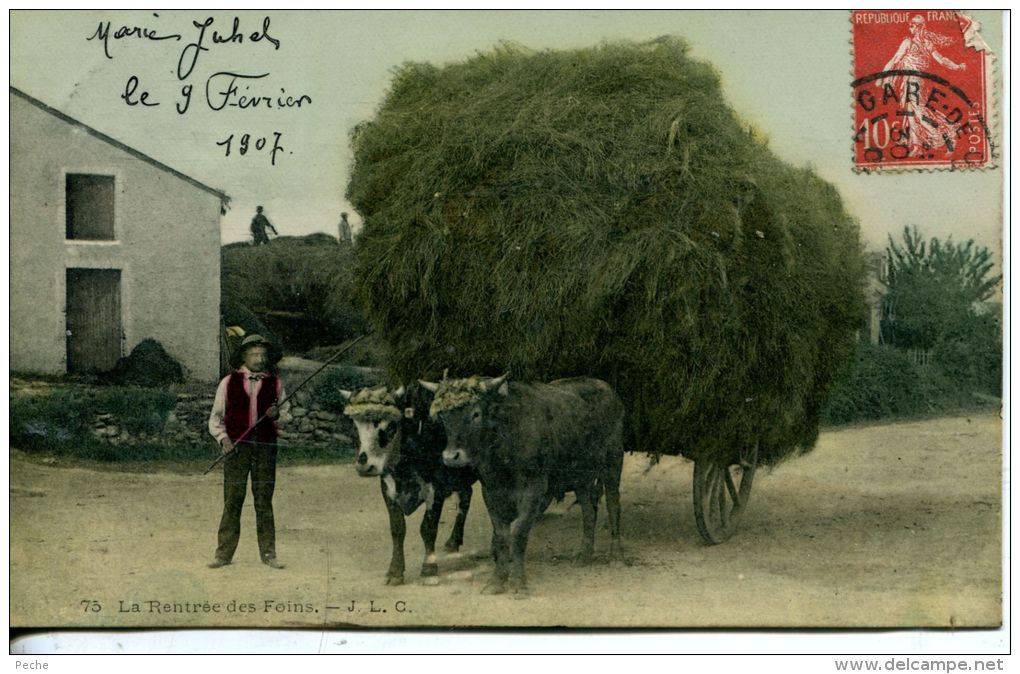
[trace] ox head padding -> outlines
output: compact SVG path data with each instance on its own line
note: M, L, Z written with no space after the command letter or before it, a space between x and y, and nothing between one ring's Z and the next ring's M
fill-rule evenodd
M435 397L430 407L430 415L434 418L445 412L460 408L478 401L484 396L495 391L504 396L508 394L507 380L510 374L505 374L497 378L490 378L474 376L462 379L445 379L435 385L428 382L421 382L423 386L435 392Z
M402 418L403 413L400 401L406 391L403 386L392 392L385 385L371 388L365 388L354 393L344 390L340 391L342 397L348 402L344 409L344 414L356 420L364 420L368 421L385 420L398 421Z
M447 445L442 454L443 460L447 466L460 468L472 463L472 449L487 442L485 436L493 430L491 419L486 423L487 409L495 397L509 395L508 373L496 378L472 377L461 379L444 379L437 387L434 400L430 408L430 416L435 419L441 417L447 433Z
M359 439L359 448L355 464L358 474L364 477L383 475L400 461L401 441L401 423L404 413L400 404L405 392L403 385L394 392L383 386L362 389L355 393L341 390L341 394L348 402L343 412L353 420Z

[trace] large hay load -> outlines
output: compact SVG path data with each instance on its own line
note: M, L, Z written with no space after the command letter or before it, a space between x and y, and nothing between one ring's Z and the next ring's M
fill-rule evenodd
M356 163L347 194L366 222L357 246L357 273L368 316L392 347L392 374L405 381L427 377L510 373L523 381L592 374L612 383L628 407L632 449L728 462L749 446L758 446L758 463L771 464L813 445L828 389L853 353L854 333L863 314L863 266L857 225L844 209L836 190L811 172L781 163L723 101L718 76L709 65L689 59L680 40L661 39L645 44L608 44L584 50L536 53L509 45L445 67L414 63L401 66L375 119L359 126L352 135Z

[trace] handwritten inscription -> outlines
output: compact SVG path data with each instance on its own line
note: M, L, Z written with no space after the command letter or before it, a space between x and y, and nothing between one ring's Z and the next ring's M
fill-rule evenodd
M239 18L234 16L231 35L224 36L214 29L211 34L211 41L205 42L206 30L214 24L214 18L210 17L202 22L194 21L193 25L199 30L197 39L187 45L181 53L177 70L178 78L184 80L190 75L196 66L201 53L210 51L209 42L213 45L234 44L244 43L245 39L239 29ZM266 41L272 44L275 50L280 50L280 41L270 36L269 31L271 21L269 17L264 17L261 31L252 33L247 37L249 43L257 43Z
M206 82L206 100L211 109L218 111L226 107L247 108L281 108L300 107L304 104L311 104L311 98L306 95L301 95L296 98L286 95L286 89L280 88L280 95L269 96L260 94L252 95L247 93L250 89L250 85L243 82L250 80L256 80L268 77L269 73L254 75L224 71L213 74ZM242 83L239 89L239 79Z
M245 133L240 136L237 143L237 151L240 156L246 156L250 149L260 153L268 148L271 164L276 166L277 153L285 151L280 142L282 135L280 132L273 132L272 145L270 148L268 144L270 139L266 137L259 137L253 138L250 133ZM231 134L225 140L217 142L216 145L225 148L225 156L229 157L234 147L234 142L235 134Z
M132 76L128 78L124 93L120 96L128 106L142 105L149 107L154 107L160 104L154 101L152 102L149 101L149 92L145 91L136 94L140 82L136 76Z
M100 22L98 28L87 40L101 42L106 58L113 59L110 49L111 38L116 41L131 38L155 41L172 40L179 41L183 38L181 34L174 34L160 35L158 29L136 26L120 26L111 33L111 21ZM159 18L158 14L154 13L155 18Z
M270 34L271 17L264 17L261 30L250 33L246 36L240 29L240 18L235 16L232 21L230 34L224 34L217 30L207 30L215 24L215 17L209 17L202 21L192 21L192 25L197 31L195 38L184 47L179 55L177 74L180 80L186 79L193 71L201 54L210 51L210 45L238 44L268 42L276 50L280 50L281 42ZM99 22L97 29L85 40L101 43L106 57L112 60L111 41L115 42L123 40L160 41L171 40L179 42L184 39L183 33L171 33L161 34L160 29L142 26L119 26L114 30L111 21ZM159 18L159 13L152 13L155 18Z
M168 42L184 43L176 57L174 91L169 95L159 93L159 83L143 82L137 73L128 75L123 88L118 95L126 106L139 110L159 108L166 99L178 115L184 115L193 109L192 102L197 99L210 111L227 113L239 110L299 110L313 104L313 98L306 93L289 91L287 87L274 83L270 72L265 67L253 72L219 70L205 77L204 85L195 86L199 64L222 48L243 48L256 49L263 59L281 49L283 41L273 34L271 17L265 16L257 26L244 26L240 17L235 16L227 22L219 22L212 16L192 21L186 30L177 31L154 24L162 20L158 13L153 13L152 25L115 25L109 21L101 21L85 41L99 44L106 58L112 60L121 53L120 45L130 42L141 45ZM282 133L276 130L266 133L242 133L235 139L234 133L215 144L225 149L224 156L246 156L250 150L267 154L274 167L281 152L287 154L280 143Z

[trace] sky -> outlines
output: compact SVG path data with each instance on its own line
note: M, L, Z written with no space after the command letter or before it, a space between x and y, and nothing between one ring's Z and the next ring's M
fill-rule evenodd
M356 229L361 219L344 197L352 157L348 140L351 127L372 117L389 85L394 68L407 61L442 63L464 60L506 39L535 49L584 47L608 40L645 40L675 34L690 42L692 57L712 63L720 73L727 104L766 137L775 154L796 166L810 166L838 187L850 212L859 219L866 248L879 250L907 224L917 224L924 235L968 239L999 250L1002 236L1002 170L857 175L852 170L851 52L849 12L842 11L473 11L258 11L239 12L173 11L16 11L11 13L11 85L61 111L232 197L222 224L223 243L250 239L248 226L259 204L281 234L336 233L340 211L348 211ZM996 54L1002 54L1002 18L997 11L975 11L982 36ZM273 108L232 106L244 97L270 96ZM224 40L232 34L235 16L242 41L214 43L213 30ZM202 37L202 51L189 47L209 20ZM994 72L1001 92L1001 69ZM233 81L237 93L225 96ZM179 34L181 39L150 39Z

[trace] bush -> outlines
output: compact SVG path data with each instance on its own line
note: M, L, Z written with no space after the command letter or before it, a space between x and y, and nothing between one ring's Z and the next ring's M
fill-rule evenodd
M718 76L710 66L688 58L685 43L664 37L646 44L608 44L590 49L536 52L508 45L443 68L417 62L400 67L375 119L358 126L351 137L355 161L347 195L366 223L356 248L358 281L365 311L390 347L393 378L406 381L419 377L498 375L508 371L523 381L592 374L611 382L627 405L632 448L655 453L726 457L758 441L763 463L812 447L828 389L853 356L853 333L863 316L863 266L857 225L844 209L837 191L810 171L788 167L724 104Z
M341 390L353 391L361 388L379 385L385 383L385 375L381 372L357 368L341 367L330 368L321 377L315 386L314 395L326 411L342 414L346 401L340 393Z
M1002 396L1002 339L1001 308L996 304L988 308L988 313L970 316L959 324L948 329L932 351L934 359L945 375L963 387L996 396Z
M98 460L112 460L162 458L175 458L176 454L195 455L194 448L183 445L176 447L166 447L153 443L124 446L112 446L97 439L91 434L91 425L98 414L107 413L114 415L120 425L131 434L157 434L164 426L167 416L176 403L176 395L170 391L138 388L103 388L99 389L56 389L50 393L12 397L10 403L11 445L27 451L41 450Z
M923 367L914 364L907 351L884 345L861 344L849 376L833 388L825 413L825 422L835 424L951 413L979 407L982 403L973 396L974 389L946 372L939 364Z
M64 445L77 443L89 438L88 429L94 414L83 401L83 396L77 391L57 390L52 393L13 397L10 402L10 411L11 445L27 450L56 448Z

